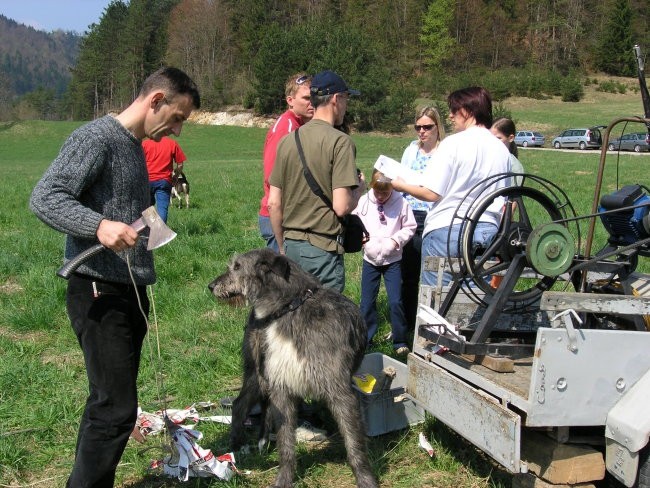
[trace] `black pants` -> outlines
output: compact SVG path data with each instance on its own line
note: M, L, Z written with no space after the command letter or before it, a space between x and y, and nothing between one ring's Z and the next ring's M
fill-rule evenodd
M421 258L422 236L424 225L424 221L428 212L422 211L413 211L417 225L416 231L413 237L403 248L402 261L402 301L404 308L406 322L409 330L413 330L415 326L417 312L420 276L421 268Z
M136 293L139 293L145 313L149 312L149 303L144 286L135 287L128 285L98 281L88 277L73 275L69 281L66 298L68 315L83 353L89 385L89 393L79 427L74 467L67 483L70 488L90 487L113 488L116 469L136 421L137 411L137 380L142 344L147 330L146 321L139 309Z

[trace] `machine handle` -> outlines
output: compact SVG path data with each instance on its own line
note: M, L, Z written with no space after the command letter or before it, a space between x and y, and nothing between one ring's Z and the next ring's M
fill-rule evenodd
M87 249L69 261L65 264L56 272L57 276L58 276L67 280L74 271L83 263L101 252L106 248L101 244L97 244Z

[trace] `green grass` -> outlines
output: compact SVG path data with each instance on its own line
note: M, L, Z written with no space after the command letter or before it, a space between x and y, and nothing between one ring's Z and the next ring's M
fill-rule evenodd
M87 393L83 360L64 311L65 282L54 275L62 260L63 237L37 220L27 209L30 191L77 123L36 122L9 123L0 127L0 163L3 203L0 207L0 411L0 486L37 484L41 486L63 486L73 459L77 423ZM191 209L170 208L169 224L178 234L176 241L156 251L158 282L153 288L157 322L145 346L140 379L141 406L147 411L157 410L164 395L172 408L234 394L240 381L240 348L246 312L213 301L206 284L223 271L230 256L263 245L257 229L257 214L261 192L261 151L265 129L189 125L185 126L180 142L188 157L186 169L192 185ZM371 459L383 487L433 486L506 487L511 481L494 463L432 418L421 426L370 440ZM550 179L567 192L579 214L590 210L598 162L598 153L521 150L520 158L527 171ZM297 487L354 486L341 441L336 437L330 445L300 448ZM147 448L130 442L118 471L118 485L142 487L178 486L175 482L147 473L148 462L164 455L159 439L151 438ZM240 456L238 466L253 473L241 476L228 483L193 479L188 486L256 487L272 482L278 455L271 454ZM354 134L360 167L368 174L379 153L398 159L412 136L392 137ZM605 177L607 191L614 188L617 167L620 184L644 182L650 157L621 155L619 165L608 165ZM220 454L227 449L228 427L203 423L199 428L205 434L201 445ZM347 255L347 296L358 302L361 255ZM541 106L517 113L536 121L558 118L554 104L547 111ZM425 431L438 454L431 460L417 446L417 432ZM388 331L386 299L382 292L379 300L383 334ZM593 119L608 120L610 108L595 104L583 110L607 114ZM375 349L392 355L389 343L380 343ZM160 339L161 359L156 354L156 339ZM157 386L158 372L163 374L162 388ZM566 110L584 107L567 103Z

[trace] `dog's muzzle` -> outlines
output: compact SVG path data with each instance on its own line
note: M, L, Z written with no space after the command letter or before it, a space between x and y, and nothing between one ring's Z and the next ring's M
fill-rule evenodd
M218 299L224 301L230 305L237 306L243 306L246 302L245 296L241 293L237 292L233 292L224 290L220 285L220 278L217 278L212 282L208 284L208 288L213 296Z

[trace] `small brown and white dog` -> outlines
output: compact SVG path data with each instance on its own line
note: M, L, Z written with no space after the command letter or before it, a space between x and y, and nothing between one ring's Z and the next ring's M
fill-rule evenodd
M178 208L182 208L182 197L184 196L186 208L189 208L189 197L190 187L189 182L186 177L184 173L180 168L176 167L173 171L172 178L172 198L178 198Z

